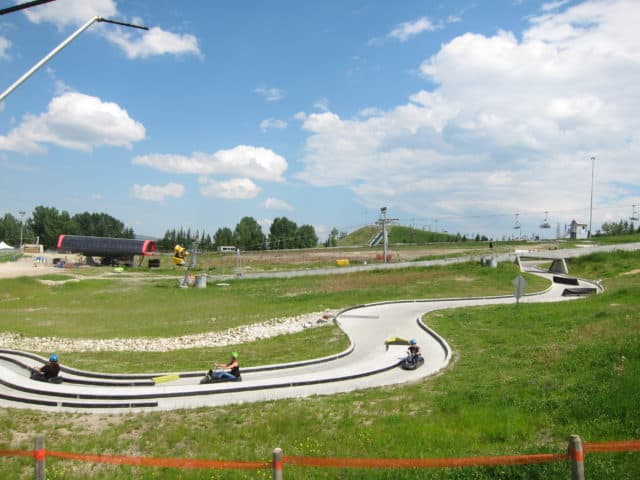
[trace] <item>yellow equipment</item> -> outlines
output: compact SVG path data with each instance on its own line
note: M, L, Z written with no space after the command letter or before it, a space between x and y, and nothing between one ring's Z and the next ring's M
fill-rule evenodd
M179 244L174 247L174 254L173 261L175 265L180 266L184 266L185 264L185 258L189 256L190 252L180 245Z

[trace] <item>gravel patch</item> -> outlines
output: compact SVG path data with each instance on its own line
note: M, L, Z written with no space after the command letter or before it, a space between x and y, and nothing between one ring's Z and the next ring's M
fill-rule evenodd
M329 324L334 317L332 313L328 311L300 315L295 317L273 319L259 323L230 329L220 332L209 332L198 334L164 338L75 339L52 337L29 337L18 334L4 332L0 334L0 346L4 348L32 351L78 352L114 351L121 352L127 351L146 352L163 352L175 350L225 346L259 340L281 335L296 333L308 328L314 328Z

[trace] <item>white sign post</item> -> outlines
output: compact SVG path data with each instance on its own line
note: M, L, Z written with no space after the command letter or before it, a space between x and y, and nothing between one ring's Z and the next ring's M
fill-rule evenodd
M524 295L524 290L527 284L526 280L520 274L519 276L515 278L512 282L512 283L515 288L514 294L516 298L516 302L519 303L519 299Z

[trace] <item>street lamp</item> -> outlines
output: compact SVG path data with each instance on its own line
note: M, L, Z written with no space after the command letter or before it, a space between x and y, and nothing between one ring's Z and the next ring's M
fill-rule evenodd
M592 164L591 179L591 187L590 206L589 225L588 234L588 238L591 238L592 226L592 218L593 202L593 198L594 176L594 172L595 156L592 156L591 159Z
M0 103L11 93L46 63L70 43L78 36L96 22L102 22L111 23L119 25L148 30L148 27L121 22L96 16L92 18L46 55L29 70L24 74L0 95Z
M17 212L20 216L21 227L20 230L20 248L22 251L23 241L23 229L24 221L23 223L24 216L26 212L23 210L21 210Z

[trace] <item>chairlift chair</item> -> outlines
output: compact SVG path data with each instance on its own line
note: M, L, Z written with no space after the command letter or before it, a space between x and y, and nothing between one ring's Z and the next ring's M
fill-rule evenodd
M635 205L632 205L633 209L632 215L630 218L631 221L636 221L640 220L640 217L637 209L637 205L633 204Z
M541 229L547 229L551 228L551 226L548 220L548 211L545 211L545 217L543 222L540 226Z

